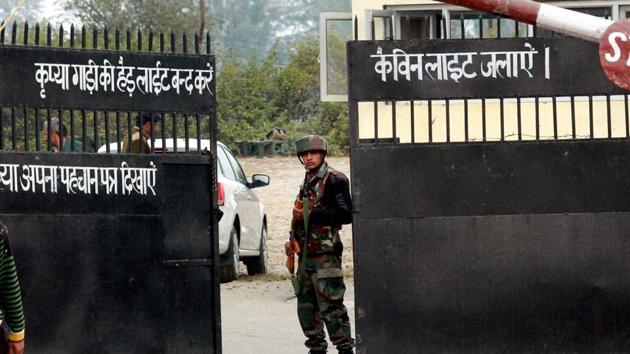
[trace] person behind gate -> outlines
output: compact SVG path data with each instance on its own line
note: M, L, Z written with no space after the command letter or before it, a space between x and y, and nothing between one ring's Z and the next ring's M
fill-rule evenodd
M285 245L285 251L288 257L299 255L298 273L294 283L297 300L297 312L300 325L307 339L305 345L311 354L326 353L327 345L324 329L324 323L330 339L340 354L353 354L354 340L351 336L351 327L344 301L345 287L341 265L343 246L339 235L342 225L352 223L352 206L348 178L342 173L333 169L324 161L329 147L324 139L316 135L308 135L295 142L297 156L305 168L305 177L294 205L290 239Z
M152 132L157 124L161 121L161 116L150 112L144 112L138 114L136 118L136 126L134 127L131 139L131 144L130 146L128 137L124 139L122 150L125 153L151 153L151 146L154 142L149 143L152 139ZM140 134L142 129L142 135Z
M83 143L77 139L72 139L68 137L68 130L65 124L60 121L58 117L52 117L50 120L50 128L48 124L48 120L44 120L43 129L42 127L43 136L45 141L50 140L50 151L55 152L83 152ZM94 150L92 144L87 144L85 151L93 154ZM48 134L50 131L50 137Z
M9 241L7 227L0 221L0 324L4 328L0 333L0 354L23 354L25 346L24 342L25 334L25 319L23 311L22 299L21 294L16 267Z

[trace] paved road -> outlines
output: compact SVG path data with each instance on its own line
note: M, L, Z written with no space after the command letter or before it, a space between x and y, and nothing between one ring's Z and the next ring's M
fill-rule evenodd
M303 344L305 339L299 327L296 312L296 300L289 281L249 281L246 279L221 285L222 339L224 354L249 354L253 353L272 354L293 354L308 353ZM346 279L347 290L345 298L345 303L348 308L354 334L354 284L352 279ZM329 342L329 352L334 353L333 347Z

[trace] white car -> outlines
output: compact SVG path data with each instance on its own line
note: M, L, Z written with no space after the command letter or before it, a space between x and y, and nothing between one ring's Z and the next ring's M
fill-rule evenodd
M246 265L248 275L267 273L268 258L267 245L267 219L264 206L251 189L268 185L270 181L269 176L258 174L253 175L250 183L245 176L240 164L225 145L217 142L217 197L222 216L219 222L219 231L220 277L221 282L228 282L238 278L241 260ZM156 153L170 153L174 151L174 139L166 139L164 148L161 139L156 139L154 149ZM194 139L188 139L189 152L197 152L199 147L203 150L210 150L210 141L206 139L198 141ZM176 139L177 151L184 151L186 143L185 139ZM118 143L109 143L110 152L115 154L118 150ZM98 148L98 153L107 153L106 145Z

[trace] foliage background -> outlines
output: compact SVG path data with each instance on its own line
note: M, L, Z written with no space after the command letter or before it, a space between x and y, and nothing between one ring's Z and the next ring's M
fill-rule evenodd
M277 51L271 50L263 61L251 59L244 63L239 55L231 55L222 58L223 65L218 74L217 82L218 102L218 119L221 141L233 148L238 140L259 140L273 127L283 128L292 140L306 134L318 134L326 137L330 144L332 154L344 154L348 152L348 122L347 103L338 103L320 102L319 85L318 38L310 37L298 43L289 55L288 64L278 65Z

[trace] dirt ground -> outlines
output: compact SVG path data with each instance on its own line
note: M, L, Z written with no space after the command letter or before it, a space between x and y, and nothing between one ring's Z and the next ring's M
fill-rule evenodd
M255 189L256 193L266 207L268 222L268 236L269 270L270 278L288 276L285 265L284 244L288 240L293 202L304 177L304 170L296 157L252 158L239 158L246 175L250 176L257 173L270 175L271 181L270 185L262 188ZM351 224L341 230L341 236L344 247L343 265L346 276L352 277L352 235ZM348 157L327 157L328 164L350 177L350 163Z

